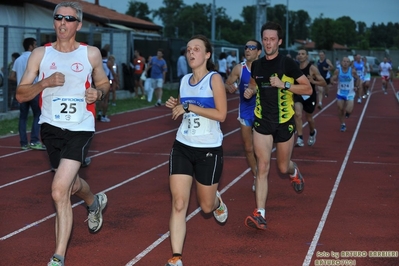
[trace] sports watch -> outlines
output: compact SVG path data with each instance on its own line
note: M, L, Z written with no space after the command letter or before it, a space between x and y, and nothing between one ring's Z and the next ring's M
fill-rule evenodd
M182 105L185 112L187 113L191 112L189 110L189 103L185 102L182 104Z
M289 90L291 87L291 83L287 82L285 82L284 85L284 89Z

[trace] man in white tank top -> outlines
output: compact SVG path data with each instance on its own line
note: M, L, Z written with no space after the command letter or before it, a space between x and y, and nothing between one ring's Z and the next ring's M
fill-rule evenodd
M52 167L56 170L51 187L51 192L56 210L56 249L48 265L53 266L64 265L64 259L73 224L73 217L70 197L74 194L86 202L88 211L88 222L89 230L93 233L98 231L102 225L102 211L108 202L105 193L94 195L85 181L79 177L78 171L85 159L95 130L95 102L103 99L109 90L110 84L102 66L102 60L99 49L75 41L76 33L82 26L82 8L78 2L63 2L54 7L54 27L57 37L56 41L35 49L30 56L26 70L19 85L16 98L20 102L27 102L40 93L42 115L40 116L41 132L42 139L46 146ZM36 76L39 76L39 82L32 84Z

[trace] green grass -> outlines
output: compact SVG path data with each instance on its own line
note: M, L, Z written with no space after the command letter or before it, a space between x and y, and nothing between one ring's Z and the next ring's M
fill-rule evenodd
M154 106L155 102L154 97L152 102L150 103L146 100L130 98L126 99L116 100L116 106L109 105L108 109L108 113L107 115L111 116L111 115L120 113L128 111L142 108L150 106ZM18 134L18 118L14 118L16 119L2 120L0 122L0 136L4 136L12 134ZM168 90L164 89L163 92L163 103L171 96L176 97L178 93L176 89L174 90ZM33 119L32 115L29 115L27 125L27 129L30 131L31 124Z

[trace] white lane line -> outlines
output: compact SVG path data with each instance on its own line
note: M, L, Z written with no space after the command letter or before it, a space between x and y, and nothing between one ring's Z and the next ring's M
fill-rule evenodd
M39 224L48 220L53 217L55 217L56 213L47 216L37 221L32 223L25 226L0 238L0 241L3 241L24 231ZM166 161L145 171L141 173L115 185L105 190L101 191L102 192L107 192L117 188L144 175L149 173L167 164L170 161ZM72 205L72 209L84 203L84 201L82 200Z
M166 161L145 171L137 175L117 184L108 188L109 189L103 190L103 192L107 192L117 188L144 175L162 166L166 165L170 161ZM37 225L55 216L55 213L52 214L42 219L27 225L26 226L6 235L0 238L0 242L7 239L32 227ZM120 148L136 144L134 143L139 143L146 140L154 138L158 136L172 132L172 131L176 131L178 129L173 129L153 136L148 138L144 139L125 145L118 147ZM115 150L119 148L117 148L116 148L94 155L97 156L114 151ZM84 201L80 201L71 206L73 208L83 203L84 203ZM225 134L224 136L230 135L232 132L236 132L240 129L236 129L232 131ZM43 173L45 173L44 172L31 176L30 178L37 176ZM22 181L18 180L13 182L14 183L20 182Z
M126 144L112 149L107 150L103 152L98 152L98 153L91 156L89 157L93 158L99 156L116 151L116 150L124 148L155 138L165 135L177 130L178 129L172 129L150 137ZM42 172L11 182L10 182L0 186L0 189L22 182L41 175L45 174L50 172L52 170L47 170Z
M170 231L168 231L141 252L133 259L126 264L126 266L130 266L135 264L154 249L166 239L170 236ZM248 168L242 173L238 176L219 192L222 194L228 190L252 169ZM186 222L188 221L196 215L202 210L199 206L198 208L191 213L186 217Z
M317 246L326 221L337 191L347 164L350 155L357 136L367 108L371 95L367 99L360 117L357 126L355 130L350 144L347 150L344 160L342 164L333 188L330 194L330 196L324 211L311 243L308 250L307 254L302 265L303 266L309 266L315 250Z

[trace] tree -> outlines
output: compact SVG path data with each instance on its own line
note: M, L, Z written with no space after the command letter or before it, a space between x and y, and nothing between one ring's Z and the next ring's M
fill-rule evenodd
M149 17L149 16L151 13L149 9L148 4L146 3L135 1L130 0L128 3L129 7L125 14L134 17L142 19L147 21L152 22L152 21Z
M161 20L164 26L164 36L167 37L171 37L175 36L175 32L176 28L175 26L175 22L174 22L179 15L181 11L181 10L185 5L182 0L163 0L164 7L160 7L158 10L154 10L153 13L154 18L158 16Z
M334 20L328 18L326 19L322 18L322 14L319 18L315 19L311 27L311 33L312 39L316 44L316 49L321 50L332 50L333 45L335 40L334 31Z

